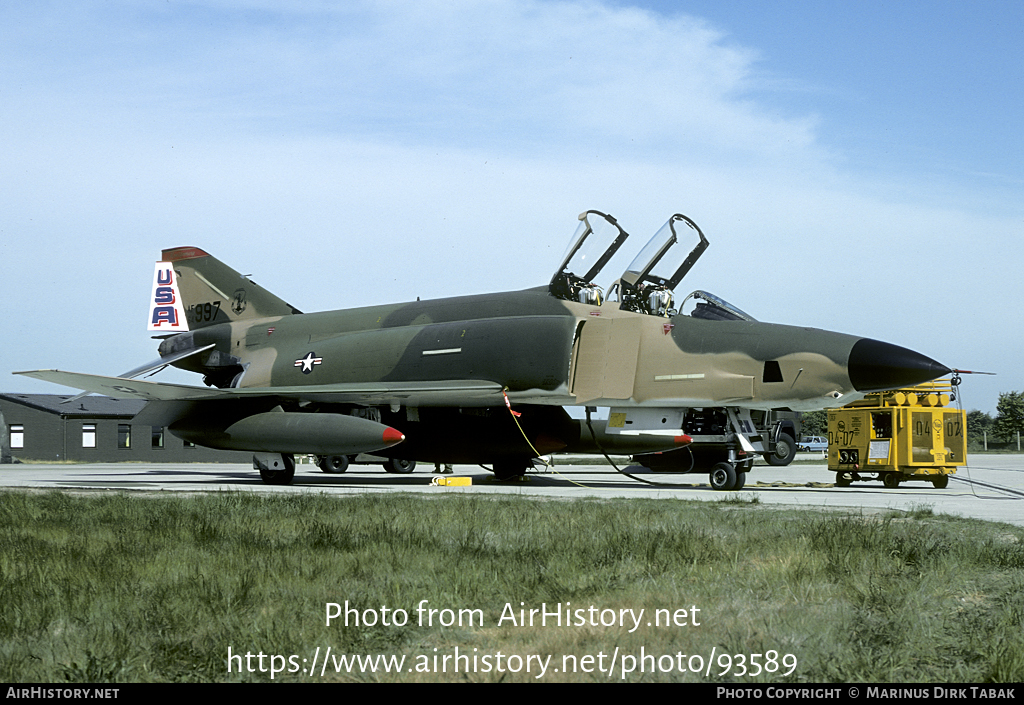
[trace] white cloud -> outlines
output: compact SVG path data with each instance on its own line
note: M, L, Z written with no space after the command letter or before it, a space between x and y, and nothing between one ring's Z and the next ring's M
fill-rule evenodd
M193 3L173 9L138 9L125 15L105 4L78 14L74 25L36 26L37 45L21 40L20 50L40 53L38 65L29 70L78 109L101 113L123 129L133 123L147 131L193 129L219 137L225 127L263 134L303 130L322 134L375 136L429 144L494 145L512 151L582 145L613 154L639 149L662 154L677 150L692 160L708 153L751 153L778 157L814 147L814 120L806 115L790 119L771 117L749 98L754 52L724 45L721 33L699 20L681 15L668 17L636 9L611 8L598 3L494 0L487 2L347 3L338 6L300 3L269 7L261 3ZM66 54L42 39L51 31L71 50Z

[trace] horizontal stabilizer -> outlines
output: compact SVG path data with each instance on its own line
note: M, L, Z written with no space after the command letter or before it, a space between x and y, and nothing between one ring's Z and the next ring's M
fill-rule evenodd
M154 371L157 371L171 364L180 360L215 347L214 342L201 348L195 348L175 353L118 375L119 378L128 379L133 379ZM65 400L60 404L69 404L93 393L92 391L86 391Z
M176 362L191 356L208 350L215 347L216 343L211 343L205 346L197 348L193 348L171 354L141 366L135 368L117 376L126 379L132 379L163 368Z

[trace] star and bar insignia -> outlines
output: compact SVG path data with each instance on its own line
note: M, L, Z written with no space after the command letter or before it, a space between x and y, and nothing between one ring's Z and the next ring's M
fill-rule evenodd
M294 367L301 367L302 374L310 374L313 370L314 366L322 364L323 360L321 357L317 357L314 352L309 352L305 357L295 360Z

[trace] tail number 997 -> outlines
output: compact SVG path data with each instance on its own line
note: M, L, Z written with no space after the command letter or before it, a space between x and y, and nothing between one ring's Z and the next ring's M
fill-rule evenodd
M221 302L217 301L188 306L187 313L188 318L194 323L209 322L215 320L220 310Z

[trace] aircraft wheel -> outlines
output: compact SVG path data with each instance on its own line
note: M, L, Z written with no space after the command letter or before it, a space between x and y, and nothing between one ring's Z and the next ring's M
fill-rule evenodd
M382 464L386 472L391 473L405 474L413 472L416 464L415 461L391 458Z
M736 471L733 465L727 462L719 462L711 469L709 477L712 488L716 490L732 490L736 488L737 476Z
M745 486L745 482L747 473L744 471L740 471L736 473L736 481L734 489L737 490L741 490Z
M780 433L774 452L765 454L765 459L771 466L785 466L791 463L795 456L797 451L796 443L792 436L786 433Z
M900 473L890 472L883 475L883 485L889 489L895 489L899 486L901 478Z
M501 480L509 480L525 475L527 467L524 462L517 460L504 460L500 461L495 461L492 466L496 479Z
M840 487L848 487L852 484L852 479L849 473L841 471L836 473L835 486Z
M349 460L348 456L342 455L333 455L320 458L318 465L324 473L335 474L344 473L347 469L349 465Z
M932 483L935 489L945 489L948 485L948 475L940 475L932 478Z
M259 470L262 481L266 484L273 485L288 485L292 483L295 472L295 462L294 455L288 454L282 454L283 469L272 469L260 467Z

